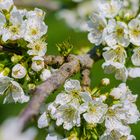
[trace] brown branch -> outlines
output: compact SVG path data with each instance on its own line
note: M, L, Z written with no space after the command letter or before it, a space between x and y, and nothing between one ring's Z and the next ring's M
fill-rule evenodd
M85 90L90 87L91 80L90 79L90 70L89 69L85 69L83 70L82 71L82 81L81 82L83 90Z
M51 65L52 66L53 65L57 65L61 66L64 62L65 60L63 56L57 56L51 55L48 55L44 56L44 61L46 65Z
M57 2L50 0L37 0L39 1L35 0L14 0L15 4L15 5L23 7L30 7L28 8L39 7L44 8L48 10L54 11L59 9L60 8L60 4Z
M65 81L67 79L73 75L74 74L80 71L80 66L81 64L82 68L91 68L93 63L93 61L96 57L96 61L97 60L101 58L95 55L97 54L95 52L94 55L91 60L91 56L89 52L88 54L78 56L74 56L72 55L68 58L68 62L63 64L56 73L55 73L48 79L43 83L37 87L34 93L34 95L25 109L20 115L19 119L20 123L22 123L24 128L24 126L31 118L39 113L39 111L41 104L45 101L46 97L48 97L52 92L60 87ZM92 54L92 51L96 51L96 49L95 48L90 51Z

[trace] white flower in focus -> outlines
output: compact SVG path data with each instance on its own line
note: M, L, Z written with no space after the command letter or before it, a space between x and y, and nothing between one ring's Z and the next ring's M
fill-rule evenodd
M115 99L119 99L124 102L124 100L129 100L131 102L135 102L137 97L137 95L133 95L131 91L127 85L125 84L127 83L124 83L120 84L117 88L113 88L111 92L110 91L110 95L114 97Z
M4 28L3 32L2 39L4 42L8 40L16 40L22 38L23 38L24 32L24 28L22 27L23 21L23 16L20 11L21 10L17 10L15 6L10 13L10 23L12 24Z
M123 5L121 4L123 4L121 0L100 0L100 2L98 6L99 8L100 13L104 16L108 18L113 18L118 14L121 9Z
M52 75L50 70L46 69L43 69L43 70L40 76L40 79L43 81L47 80L50 76L51 78L51 74Z
M133 65L138 66L140 66L140 47L139 47L137 48L136 48L133 50L134 52L131 58L131 60L133 64Z
M140 113L137 108L135 104L130 101L126 99L127 100L125 100L121 103L116 104L112 106L108 109L108 111L106 115L105 121L105 125L108 131L111 132L112 130L116 130L123 135L127 135L131 132L129 127L126 125L136 123L139 121L140 117Z
M0 0L0 11L3 10L8 10L9 11L11 7L14 3L13 4L13 0Z
M123 107L123 105L121 104L116 104L118 105L114 105L109 108L107 113L105 117L105 125L106 129L110 132L113 130L117 130L120 134L125 135L130 134L131 130L129 127L123 124L123 120L127 119L126 118L126 111L122 109Z
M36 17L42 20L44 20L45 16L45 12L42 10L38 8L35 8L34 11L29 11L26 13L26 17L29 18L36 18Z
M32 128L29 129L24 132L22 132L22 127L17 118L11 118L13 119L9 119L4 122L0 127L0 134L1 140L34 140L36 134L36 130Z
M17 79L21 79L25 77L27 72L25 68L20 64L16 64L12 69L12 77L13 77Z
M44 112L40 117L38 120L38 127L41 128L48 127L49 125L50 119L47 114L47 112Z
M125 63L125 59L127 58L127 55L125 50L124 47L120 46L121 45L117 45L112 48L112 49L108 47L108 50L102 54L105 60L105 61L109 61L116 62L123 64Z
M125 100L123 104L123 108L119 110L122 110L120 111L125 112L125 118L121 120L125 121L123 122L127 124L132 124L137 123L140 119L140 112L139 112L137 107L136 104L133 103L128 100Z
M63 124L63 128L67 130L70 130L71 129L75 126L79 127L80 125L80 116L81 112L79 111L79 107L80 105L78 99L73 99L70 103L57 107L57 109L53 117L56 119L56 125L59 126Z
M46 25L45 24L41 19L33 17L33 18L26 19L23 24L23 28L25 28L24 39L29 42L32 43L36 40L40 39L41 37L47 33L47 30L48 26Z
M42 57L38 56L34 56L32 59L32 63L31 68L35 71L37 72L43 69L44 67L44 59Z
M105 115L108 109L108 106L105 104L99 101L94 101L94 100L90 102L87 102L81 105L81 107L80 107L83 112L85 108L85 114L84 112L83 116L87 123L88 122L90 124L94 124L94 125L98 123L102 123L104 120Z
M4 98L4 103L5 103L9 102L7 103L15 102L15 103L17 102L22 103L27 102L29 101L29 97L25 95L25 94L23 90L19 84L20 83L16 83L18 82L12 80L11 78L7 77L3 76L5 77L0 77L0 95L6 95L5 100Z
M111 19L111 21L110 19L106 29L107 31L107 33L105 37L105 41L107 42L108 46L112 46L111 47L118 44L123 46L126 47L128 46L130 42L129 43L129 38L128 33L129 33L127 25L123 22L119 21L114 20L116 19Z
M80 82L78 80L74 80L70 79L68 81L67 79L64 85L65 91L68 92L76 92L81 90Z
M130 42L137 46L140 46L140 20L138 19L132 19L129 23L128 25L129 29Z
M46 54L47 48L47 43L40 40L38 40L32 43L30 43L26 46L32 50L28 50L27 52L29 55L38 56L44 56Z
M64 93L59 93L56 98L54 102L58 105L64 105L68 103L73 99L74 99L73 95Z
M128 68L128 73L129 77L134 78L140 77L140 68Z
M90 21L88 23L88 30L90 33L88 34L88 38L91 43L95 43L95 45L99 45L100 44L104 41L105 33L105 28L107 24L106 19L100 15L95 13L90 17Z

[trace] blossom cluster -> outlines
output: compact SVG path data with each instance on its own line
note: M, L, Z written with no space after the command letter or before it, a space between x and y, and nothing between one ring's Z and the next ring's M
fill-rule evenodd
M59 136L54 135L55 133L55 127L63 127L64 130L68 132L69 135L64 139L66 140L74 138L77 139L83 138L87 139L89 138L94 139L93 134L101 140L110 139L114 139L118 140L122 138L129 140L133 140L136 138L131 134L131 130L129 125L137 122L140 118L140 113L137 109L135 103L137 96L132 94L130 89L126 85L125 83L120 84L117 88L113 88L110 93L106 94L97 94L97 92L82 91L82 87L80 85L80 81L70 79L65 82L64 87L64 91L58 94L53 102L49 103L46 110L40 117L38 121L38 128L50 127L52 120L55 120L55 125L52 126L54 127L53 131L47 136L46 140L52 137L54 140L58 140ZM102 127L102 132L97 128ZM61 138L65 137L64 134Z
M129 77L132 78L140 77L140 46L140 17L138 12L139 8L139 1L135 0L134 1L128 0L129 1L121 0L110 0L108 1L102 0L98 2L98 11L97 11L90 16L90 20L88 23L88 32L89 30L88 38L90 42L96 45L100 45L102 44L104 52L103 53L103 58L105 59L105 63L102 66L106 73L115 73L115 78L119 80L121 80L125 82ZM131 60L128 59L131 58Z
M28 11L25 9L18 9L14 4L13 0L4 0L0 1L0 39L1 45L5 48L12 49L14 53L13 54L9 53L6 57L4 52L2 52L0 57L5 59L5 57L10 58L6 61L1 61L0 68L0 94L3 95L7 95L3 103L8 102L21 102L19 103L27 102L30 98L25 95L24 91L28 92L31 89L35 88L36 85L40 82L45 80L49 77L51 76L51 72L48 68L48 66L45 66L44 61L44 57L47 51L47 45L45 36L47 32L48 27L45 23L44 20L45 16L45 12L40 9L36 8L32 11ZM19 53L21 50L21 54Z
M100 9L99 6L100 2L103 3L106 1L111 1L109 0L90 0L86 1L82 0L73 0L74 2L78 2L77 6L73 7L75 8L67 9L63 9L59 12L58 17L64 20L69 27L74 29L78 29L78 31L87 31L86 21L87 21L90 15L94 12L100 11L98 10ZM121 0L123 4L123 8L119 14L122 18L127 19L129 17L133 17L137 14L139 7L139 0Z

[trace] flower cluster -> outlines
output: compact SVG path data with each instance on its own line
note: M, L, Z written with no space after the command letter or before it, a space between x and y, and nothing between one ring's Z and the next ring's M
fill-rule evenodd
M133 140L134 136L130 135L131 131L129 125L137 122L140 118L140 114L135 104L136 99L138 95L133 95L128 87L124 83L120 84L117 88L112 89L110 93L106 94L98 94L94 91L95 92L82 91L79 80L74 80L70 79L65 82L64 86L65 90L57 95L56 99L51 103L47 107L46 111L42 114L38 121L38 127L41 128L48 127L51 125L51 121L55 119L56 125L52 127L58 127L62 126L69 134L66 139L69 139L75 136L76 139L85 138L89 138L94 139L93 134L101 140L105 140L106 138L110 137L115 140L118 136L118 140L122 138ZM57 140L57 136L51 135L52 131L47 137L47 140L51 137ZM98 130L99 127L102 127L102 130Z
M103 67L106 73L115 73L115 78L119 80L126 81L128 77L134 78L139 77L140 77L140 59L139 55L140 49L140 32L139 34L140 26L140 20L138 11L139 9L139 1L135 0L134 1L128 0L129 1L123 0L124 1L118 0L111 0L107 1L103 0L100 0L98 4L98 11L90 16L90 20L88 24L88 32L89 30L88 38L90 42L96 45L99 45L106 46L102 49L104 50L103 55L105 62L102 67ZM131 56L131 62L129 59Z
M29 90L34 88L39 82L44 81L49 77L51 76L51 72L48 68L48 66L45 66L44 61L44 57L47 51L47 45L45 35L46 35L48 26L45 24L44 20L45 16L45 12L40 9L36 8L32 11L28 11L24 9L19 9L14 5L13 0L4 0L0 1L0 40L1 44L4 48L11 49L13 53L5 54L4 52L0 54L1 61L0 68L0 82L1 86L0 87L1 95L7 95L3 103L8 102L19 102L21 103L29 101L29 97L25 96L24 91L28 92ZM7 57L7 61L2 61Z

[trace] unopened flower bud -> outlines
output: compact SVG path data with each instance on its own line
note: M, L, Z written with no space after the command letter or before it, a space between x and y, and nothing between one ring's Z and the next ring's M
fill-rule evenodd
M4 76L8 76L9 72L10 74L10 69L7 67L3 69L5 70L2 71L2 73Z
M11 58L11 60L13 63L17 63L21 60L23 56L18 55L14 54Z
M44 69L41 74L40 77L41 80L44 81L48 79L51 75L51 71L47 69Z
M104 78L101 80L101 84L104 86L106 86L110 84L110 80L108 78Z
M29 90L34 90L36 86L34 85L36 84L31 83L29 84L28 85Z

